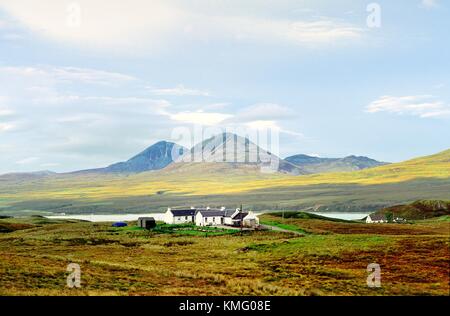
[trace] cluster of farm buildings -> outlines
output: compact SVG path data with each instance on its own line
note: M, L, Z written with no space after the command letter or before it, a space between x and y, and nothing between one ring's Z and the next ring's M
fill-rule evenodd
M366 217L366 223L388 223L389 221L384 214L371 214ZM406 221L406 219L398 217L396 217L392 219L393 224L394 223L405 223Z
M259 226L259 219L253 212L249 211L247 212L240 209L226 209L225 207L219 208L199 208L192 207L188 208L176 209L169 208L164 215L164 222L168 224L181 224L192 223L198 226L218 226L222 225L238 227L246 227L253 228Z

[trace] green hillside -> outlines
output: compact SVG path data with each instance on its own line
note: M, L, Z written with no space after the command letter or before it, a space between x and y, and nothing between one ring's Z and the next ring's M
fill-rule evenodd
M266 215L284 219L313 219L326 221L337 222L351 222L351 221L340 219L323 216L312 213L299 211L288 211L286 212L282 212L264 213L264 215Z
M382 214L386 216L400 217L409 220L427 219L428 218L438 217L446 215L450 215L450 201L438 200L420 200L409 204L403 205L397 205L390 207L385 208L375 213Z
M23 212L30 214L37 212L93 213L137 212L162 211L168 206L203 205L218 205L236 206L243 204L256 210L301 210L308 207L314 207L318 210L337 211L374 211L384 207L425 199L450 200L450 149L440 153L403 162L358 171L295 176L281 173L262 173L257 166L225 163L175 163L161 170L132 174L47 174L37 177L27 178L11 176L0 176L0 215Z

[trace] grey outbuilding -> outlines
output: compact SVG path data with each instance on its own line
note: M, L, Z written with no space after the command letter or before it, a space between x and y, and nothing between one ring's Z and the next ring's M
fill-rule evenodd
M138 218L138 226L147 229L151 229L155 227L156 227L156 222L154 218L152 217L142 217Z

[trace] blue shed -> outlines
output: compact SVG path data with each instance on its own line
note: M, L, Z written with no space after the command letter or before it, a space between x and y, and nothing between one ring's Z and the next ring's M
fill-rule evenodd
M123 227L127 226L127 223L123 222L116 222L111 226L116 227Z

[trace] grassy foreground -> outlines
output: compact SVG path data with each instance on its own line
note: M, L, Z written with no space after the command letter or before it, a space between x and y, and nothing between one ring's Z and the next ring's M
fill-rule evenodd
M450 223L447 217L434 220L419 221L414 224L369 224L294 217L285 219L272 215L263 215L262 220L305 233L301 235L273 231L241 233L237 231L218 231L207 236L204 231L189 233L189 227L178 230L167 227L151 232L130 227L112 228L110 224L69 221L51 221L40 218L12 219L1 219L0 224L4 229L0 237L0 295L425 295L449 295L449 249ZM73 262L81 265L81 289L66 288L67 265ZM381 288L369 288L366 283L367 273L366 268L369 263L378 263L381 267Z

